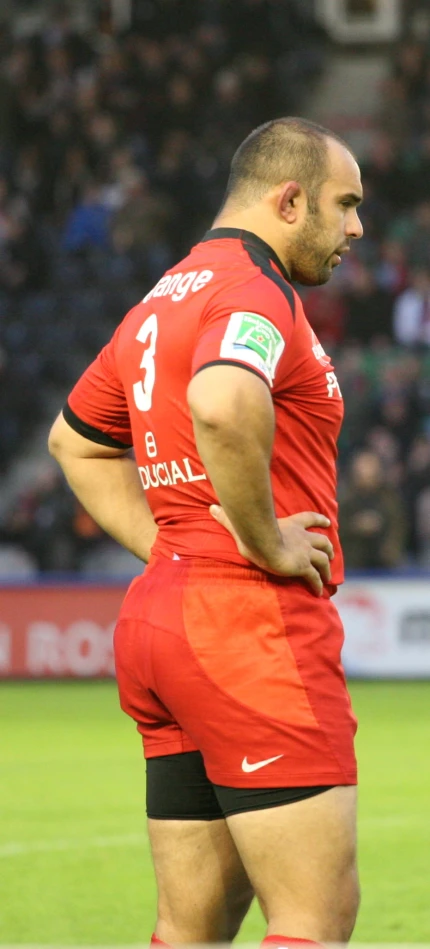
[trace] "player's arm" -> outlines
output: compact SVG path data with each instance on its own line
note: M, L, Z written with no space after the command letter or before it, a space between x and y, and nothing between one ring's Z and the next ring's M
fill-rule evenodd
M82 436L69 425L61 412L50 431L48 446L50 452L60 465L72 490L81 503L99 525L118 542L141 560L147 562L157 533L157 527L144 495L135 462L125 449L103 445Z
M232 365L219 364L205 367L194 376L188 388L188 400L193 419L197 447L220 503L230 522L252 561L270 572L290 576L303 576L318 593L322 590L321 575L325 581L330 579L329 559L331 546L325 536L306 532L305 526L327 526L327 519L321 515L314 514L312 523L304 525L292 520L290 528L281 532L275 515L270 475L270 466L275 426L274 409L270 391L262 378L244 368Z
M274 410L269 390L263 381L252 373L232 365L219 365L205 368L194 376L188 388L188 399L193 419L197 448L221 504L244 542L251 552L265 562L275 562L282 550L282 541L274 511L269 469L274 433Z

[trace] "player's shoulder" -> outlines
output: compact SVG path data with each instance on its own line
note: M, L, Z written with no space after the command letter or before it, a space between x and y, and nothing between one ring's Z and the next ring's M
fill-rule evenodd
M210 306L223 299L232 301L237 296L256 298L262 303L267 300L272 310L287 311L294 319L297 303L295 291L286 278L288 276L281 262L269 245L251 232L230 228L215 228L207 233L201 242L193 248L190 259L202 266L210 266L213 272L213 278L208 285L206 298ZM244 304L249 307L249 302Z
M290 283L273 268L268 264L263 270L262 266L254 275L253 280L252 290L256 295L256 297L270 301L270 306L279 308L282 312L290 312L294 319L296 314L298 297L294 289Z
M300 301L293 287L269 265L267 269L254 268L243 273L237 272L233 280L228 278L225 282L221 282L214 289L211 305L233 307L240 310L246 310L259 313L273 319L294 324Z

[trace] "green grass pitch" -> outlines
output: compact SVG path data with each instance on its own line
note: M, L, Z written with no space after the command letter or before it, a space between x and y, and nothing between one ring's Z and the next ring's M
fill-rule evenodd
M120 711L113 682L47 683L1 683L0 692L0 944L10 943L73 945L146 943L151 932L155 913L155 891L145 830L144 773L139 740L133 725ZM354 705L360 720L358 747L361 780L359 834L363 901L354 939L358 942L430 942L430 683L362 683L351 684ZM262 918L254 905L237 941L257 942L263 934Z

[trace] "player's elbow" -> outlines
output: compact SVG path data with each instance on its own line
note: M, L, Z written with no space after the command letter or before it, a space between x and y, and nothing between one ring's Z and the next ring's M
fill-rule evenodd
M190 406L194 431L196 438L207 438L211 440L232 441L239 436L237 420L231 412L225 412L221 410L216 406L210 406L195 403Z
M243 403L248 397L242 393L241 387L227 385L222 373L216 368L215 373L209 368L194 376L189 384L187 394L188 403L192 416L194 425L209 433L236 428L243 411Z
M245 427L254 427L256 422L260 422L270 429L273 425L274 414L271 394L265 382L255 374L247 371L242 366L218 364L205 367L192 378L188 387L187 396L194 423L208 430L228 429L243 431Z
M208 399L208 395L200 385L193 379L189 385L187 394L188 402L194 424L203 429L212 430L216 430L226 422L226 412L221 400L216 396L211 395Z
M62 415L60 414L55 421L50 430L48 438L48 450L51 456L61 464L61 458L65 449L65 440Z
M48 449L49 453L54 459L58 461L60 456L61 451L61 447L57 439L53 433L51 428L48 438Z

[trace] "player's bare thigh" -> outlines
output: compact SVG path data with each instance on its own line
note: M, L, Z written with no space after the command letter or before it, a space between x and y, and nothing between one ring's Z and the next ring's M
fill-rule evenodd
M191 944L211 942L230 942L236 934L253 898L253 891L236 848L224 819L208 821L184 820L159 820L149 819L148 826L158 892L158 904L156 934L164 942L176 944Z
M268 924L268 933L324 942L346 942L350 937L355 921L359 900L359 891L356 864L356 788L352 786L340 786L299 802L263 810L250 811L228 817L227 822L257 896L265 908Z

